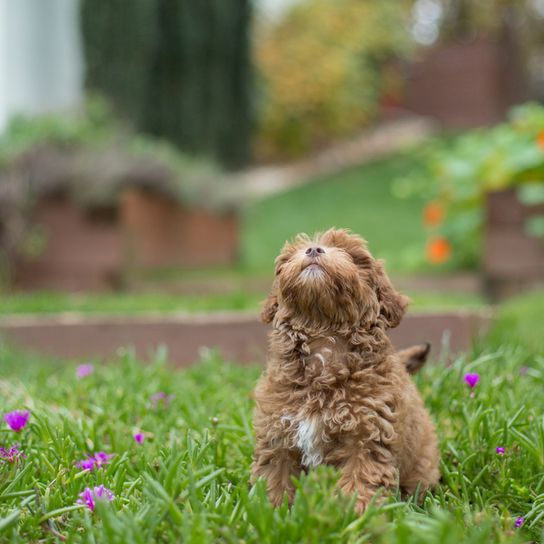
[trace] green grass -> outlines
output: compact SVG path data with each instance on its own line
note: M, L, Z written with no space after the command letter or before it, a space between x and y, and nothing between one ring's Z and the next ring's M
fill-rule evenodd
M412 150L354 168L268 198L254 204L247 210L243 232L244 238L243 251L244 265L253 270L269 269L284 242L300 232L312 233L325 230L333 226L350 228L369 241L369 247L375 256L386 259L387 270L395 272L411 272L420 262L419 256L424 251L426 235L421 219L424 200L420 198L397 199L392 195L391 186L394 180L409 173L416 175L424 169L423 153L426 148L426 144Z
M128 314L144 312L162 312L166 313L179 311L196 312L227 310L241 310L258 309L260 302L265 298L265 293L250 293L239 291L221 294L191 295L177 295L165 292L147 293L102 293L98 294L88 293L74 294L44 291L31 293L7 293L1 296L0 315L19 314L42 314L64 312L101 313L108 314Z
M29 314L46 314L68 312L79 312L87 314L108 314L129 315L137 313L150 312L170 313L175 312L201 312L243 310L258 311L261 303L266 297L266 291L253 293L240 291L235 291L230 293L197 295L176 295L163 292L151 293L78 294L52 292L18 293L8 293L1 295L0 315ZM407 293L412 299L411 309L415 311L421 310L465 308L477 308L484 305L483 299L475 294L425 292L417 291Z
M115 364L98 364L90 377L76 380L73 366L0 349L0 383L1 411L26 408L32 412L28 426L19 434L10 431L4 423L0 426L0 445L18 444L28 457L18 467L0 463L0 542L83 542L87 543L208 542L257 543L334 542L390 544L524 542L544 539L544 419L542 413L542 393L544 385L544 357L523 343L495 344L496 338L483 347L449 365L428 365L416 380L439 431L442 456L442 484L418 506L413 501L401 502L394 492L380 507L373 506L360 518L354 513L350 501L335 494L334 485L338 475L332 468L321 467L300 480L294 505L290 512L286 506L274 511L266 499L263 486L249 487L249 469L253 447L251 390L260 371L259 366L242 367L224 363L213 352L188 371L176 371L167 366L165 353L158 353L152 366L140 365L127 350ZM115 494L113 503L99 504L94 513L75 504L83 488L103 484ZM73 463L98 450L116 454L109 465L92 473L81 472ZM168 407L151 408L149 399L157 390L176 395ZM472 399L463 380L464 372L478 372L482 376ZM131 437L136 429L146 433L146 442L140 447ZM524 516L525 525L517 531L513 525L516 517ZM497 445L507 448L504 457L494 453Z
M522 345L536 353L544 353L544 289L524 294L504 303L500 308L498 317L489 335L489 340L497 345L503 342Z

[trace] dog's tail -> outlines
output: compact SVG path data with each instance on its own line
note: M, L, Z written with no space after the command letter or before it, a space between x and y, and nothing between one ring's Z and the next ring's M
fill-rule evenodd
M405 366L409 374L415 374L423 367L427 360L431 347L430 343L425 343L412 346L408 348L398 351L396 354L399 359Z

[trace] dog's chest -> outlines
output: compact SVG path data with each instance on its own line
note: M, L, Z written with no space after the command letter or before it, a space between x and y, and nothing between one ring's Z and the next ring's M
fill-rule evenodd
M324 447L322 423L317 416L299 416L287 415L282 418L289 430L291 437L291 447L298 449L300 452L302 465L306 467L314 467L323 463L324 457Z
M313 339L307 343L307 353L302 359L305 377L307 381L307 395L301 398L298 404L291 407L288 413L282 418L287 427L290 437L291 446L300 451L302 466L313 467L322 464L331 440L329 429L331 412L335 411L336 402L331 402L331 388L322 388L324 383L333 384L341 372L339 368L344 366L343 359L347 350L347 343L337 338L325 338Z
M347 344L345 340L333 337L325 337L309 340L306 344L305 348L306 353L302 357L303 366L307 377L311 380L319 376L337 374L339 370L345 363L345 356L347 352Z

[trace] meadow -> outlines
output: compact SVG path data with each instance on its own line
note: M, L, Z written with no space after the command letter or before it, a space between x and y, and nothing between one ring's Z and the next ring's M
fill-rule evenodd
M542 411L544 364L542 345L530 308L542 308L543 295L532 295L506 306L489 337L449 364L434 360L415 378L439 431L442 456L442 483L419 504L401 501L397 492L387 494L384 504L371 506L362 517L354 513L351 500L337 495L334 485L338 475L332 468L320 467L297 482L297 496L291 511L285 505L275 511L268 502L262 482L252 487L248 481L253 445L251 391L262 367L258 363L245 367L224 360L209 350L195 366L183 372L170 367L166 351L159 351L151 365L138 363L129 349L121 349L115 362L81 361L71 364L13 351L5 345L0 348L0 411L0 542L81 542L90 543L203 542L278 542L471 543L543 541L544 503L544 419ZM9 419L18 431L12 430L3 417L16 410L29 413L27 422ZM478 383L470 387L466 374L479 374ZM527 328L535 332L531 335L518 334Z

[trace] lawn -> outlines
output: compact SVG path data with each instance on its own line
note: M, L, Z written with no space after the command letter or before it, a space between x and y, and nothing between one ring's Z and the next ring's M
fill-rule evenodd
M485 343L449 366L429 365L416 379L437 426L442 450L442 484L419 505L401 501L393 492L380 507L373 506L360 518L353 512L350 501L334 494L335 470L323 467L302 478L292 511L285 506L274 511L266 500L262 484L251 489L248 479L253 443L251 424L252 401L250 394L260 370L258 366L243 367L225 363L213 352L188 371L173 371L160 353L152 365L139 365L128 350L117 364L95 364L93 373L77 379L75 366L16 353L4 346L0 349L2 413L18 409L31 411L28 423L18 434L1 422L0 445L6 448L16 445L26 455L17 462L0 461L0 542L86 542L91 543L208 542L286 543L291 542L456 543L523 542L541 540L544 515L544 420L542 414L542 392L544 385L544 357L529 337L503 338L501 327L538 330L538 325L512 302ZM76 502L84 489L103 485L112 492L113 500L96 501L95 511ZM75 466L88 455L100 451L114 456L91 472ZM479 372L480 382L471 391L463 378L466 372ZM542 308L544 294L532 296L534 308ZM143 433L143 444L134 441L133 433ZM522 516L523 525L517 529L514 522Z
M119 314L117 315L151 312L169 313L176 312L201 312L231 310L235 311L242 310L258 311L266 295L266 291L258 292L248 292L237 290L232 292L201 295L178 295L160 291L152 293L128 293L74 294L54 292L14 293L6 293L1 295L0 315L27 314L44 314L68 312L79 312L87 314ZM416 291L406 293L412 298L411 310L418 310L460 308L477 308L484 305L483 298L473 293L448 292L444 293Z
M426 240L426 234L421 218L425 200L417 197L399 199L394 196L391 189L393 181L407 174L416 175L424 172L424 152L432 144L428 142L415 148L323 178L252 204L246 211L243 235L243 265L252 270L268 269L285 241L300 232L312 233L325 230L333 226L350 228L368 240L370 249L376 257L385 258L388 270L394 272L412 272L418 263L417 253L423 254Z

